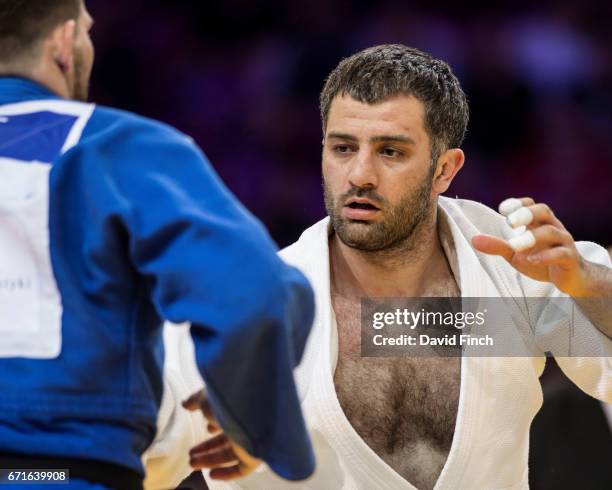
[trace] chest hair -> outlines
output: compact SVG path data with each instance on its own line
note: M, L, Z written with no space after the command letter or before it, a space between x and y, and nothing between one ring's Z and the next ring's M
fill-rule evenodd
M447 458L453 438L459 397L461 357L375 358L360 357L360 303L332 294L332 301L338 327L339 355L334 380L339 401L346 416L358 434L383 460L408 481L419 488L433 488ZM458 296L460 291L452 279L454 286L445 288L446 296ZM434 291L433 296L442 295Z

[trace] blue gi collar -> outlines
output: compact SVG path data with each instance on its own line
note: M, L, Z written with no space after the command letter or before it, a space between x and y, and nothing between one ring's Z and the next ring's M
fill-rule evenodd
M17 102L25 100L30 100L54 98L59 98L50 89L38 83L25 78L9 76L0 76L0 104L4 104Z

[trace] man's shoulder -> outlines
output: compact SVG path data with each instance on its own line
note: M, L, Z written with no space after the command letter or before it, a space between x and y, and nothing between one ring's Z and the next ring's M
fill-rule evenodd
M14 107L19 108L19 113L51 112L56 114L67 115L83 119L80 123L85 125L84 134L90 135L104 130L129 127L146 130L163 132L176 135L182 133L166 124L128 111L92 103L54 97L52 98L27 100L11 105L5 105L4 109Z
M126 178L143 175L143 172L152 172L154 168L168 176L190 175L191 171L200 176L204 174L211 178L216 178L206 157L194 140L169 125L127 111L95 105L78 142L57 164L81 165L85 162L96 162L93 168L116 177L122 175Z
M193 145L193 140L175 128L167 124L138 114L123 110L100 105L96 105L90 121L84 134L84 137L97 137L109 134L119 135L130 138L148 136L154 140L159 137L163 141L169 140L180 144Z

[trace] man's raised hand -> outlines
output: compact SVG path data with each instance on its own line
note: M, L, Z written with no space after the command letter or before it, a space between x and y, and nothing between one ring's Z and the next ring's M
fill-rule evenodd
M591 278L597 265L584 260L579 254L572 236L555 216L550 207L542 203L536 203L532 198L526 197L519 199L509 199L500 204L500 212L507 216L509 225L518 230L522 226L526 228L521 233L507 241L488 235L477 235L472 238L472 244L476 250L486 254L502 256L518 271L533 279L552 283L561 291L573 297L592 295Z

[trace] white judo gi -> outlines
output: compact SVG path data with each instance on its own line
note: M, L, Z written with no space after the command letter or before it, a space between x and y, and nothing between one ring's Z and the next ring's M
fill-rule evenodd
M180 403L203 387L203 381L196 367L193 343L189 333L189 324L177 325L165 324L164 329L165 360L164 371L164 392L157 422L158 432L153 444L143 456L146 475L144 483L144 490L164 490L176 488L193 470L189 465L189 450L210 436L206 430L206 423L200 411L188 412Z
M545 365L545 350L562 355L555 339L565 337L568 327L568 318L554 318L541 311L539 317L513 319L507 328L528 337L529 357L462 357L460 396L454 437L447 461L434 489L494 489L515 490L528 488L528 463L529 431L532 420L542 404L542 392L539 380ZM295 373L302 406L315 450L317 465L316 473L305 482L291 483L280 479L264 466L247 478L229 483L207 480L211 490L247 489L270 490L290 489L313 490L406 490L415 488L392 469L361 439L344 414L337 397L333 379L338 353L337 329L331 302L328 241L330 226L326 218L305 231L297 242L280 252L286 261L302 270L311 282L316 294L317 314L302 362ZM503 259L475 252L470 243L471 236L482 233L508 238L512 232L503 216L476 202L440 197L439 215L448 225L454 246L444 243L445 250L463 297L564 297L552 284L534 281L520 274ZM578 312L573 320L582 330L581 357L557 357L557 362L566 375L587 393L608 403L612 402L612 343ZM582 256L591 261L611 266L606 250L593 243L582 242L577 245Z

